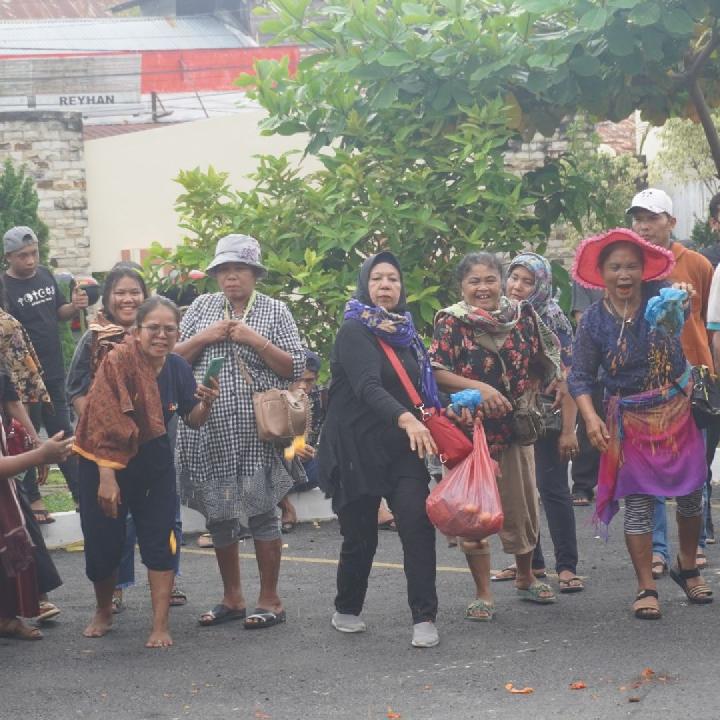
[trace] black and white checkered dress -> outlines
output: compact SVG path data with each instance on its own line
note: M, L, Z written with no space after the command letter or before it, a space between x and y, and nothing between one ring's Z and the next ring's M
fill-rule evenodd
M282 451L258 438L252 401L252 390L242 375L235 355L239 352L253 379L255 391L264 391L273 387L286 388L290 382L277 376L252 348L228 340L207 346L193 365L194 376L201 382L210 360L225 355L226 360L220 375L220 397L214 404L208 422L198 430L193 430L180 423L177 437L176 460L183 501L202 512L209 522L238 519L246 526L248 518L271 510L299 478L299 463L287 464L282 457ZM286 305L258 292L245 321L249 326L293 357L293 378L301 376L305 366L305 357L296 325ZM181 323L181 341L186 340L225 317L226 300L223 292L199 296L188 309Z

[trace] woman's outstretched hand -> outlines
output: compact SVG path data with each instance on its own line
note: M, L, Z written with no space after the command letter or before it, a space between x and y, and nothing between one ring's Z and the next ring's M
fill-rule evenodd
M436 455L438 451L434 440L427 427L410 412L408 411L400 415L398 419L398 426L407 433L410 443L410 447L413 452L417 452L420 459L424 459L428 455Z

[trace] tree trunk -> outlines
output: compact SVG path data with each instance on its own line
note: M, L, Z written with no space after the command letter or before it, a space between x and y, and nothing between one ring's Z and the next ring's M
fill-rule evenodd
M691 98L706 137L716 169L716 174L720 180L720 136L714 123L708 106L697 78L691 77L689 84L689 89Z

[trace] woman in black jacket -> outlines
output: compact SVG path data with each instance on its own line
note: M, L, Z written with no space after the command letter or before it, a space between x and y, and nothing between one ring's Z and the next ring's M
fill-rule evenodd
M381 498L386 497L396 519L403 550L409 602L413 619L413 646L430 648L440 642L434 622L437 614L435 536L425 510L429 476L422 458L438 450L428 430L423 424L379 342L383 340L394 350L427 406L439 406L437 390L425 347L417 334L406 306L402 275L397 259L387 251L368 258L361 267L356 294L346 305L344 321L338 333L331 357L331 381L327 414L319 449L320 486L331 499L339 519L343 541L339 562L333 626L341 632L362 632L367 628L360 618L378 538L377 515Z

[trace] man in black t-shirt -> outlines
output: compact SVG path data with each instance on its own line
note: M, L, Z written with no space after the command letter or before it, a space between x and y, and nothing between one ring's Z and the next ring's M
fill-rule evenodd
M37 403L27 408L37 429L44 424L49 437L62 430L67 438L72 435L65 389L64 367L58 322L70 320L89 304L85 291L77 288L73 290L71 302L67 302L50 271L39 265L39 249L37 237L31 228L19 225L7 231L3 238L3 249L8 268L4 275L8 310L25 328L39 357L43 370L43 376L53 407ZM24 477L22 487L39 522L52 522L43 506L34 473ZM59 465L73 496L77 502L77 460L73 457Z

